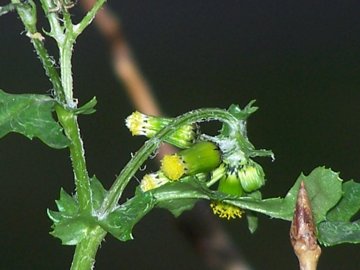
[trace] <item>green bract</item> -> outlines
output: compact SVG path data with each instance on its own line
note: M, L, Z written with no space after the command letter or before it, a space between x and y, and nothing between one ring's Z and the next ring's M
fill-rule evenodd
M252 192L258 189L265 184L265 175L263 170L261 166L258 164L252 161L251 160L248 164L244 165L241 169L237 171L237 175L239 179L244 190L244 191L248 192Z

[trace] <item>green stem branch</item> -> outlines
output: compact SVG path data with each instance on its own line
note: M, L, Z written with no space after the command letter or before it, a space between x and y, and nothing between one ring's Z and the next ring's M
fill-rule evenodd
M82 33L85 29L94 19L97 13L104 4L107 1L105 0L97 0L94 5L87 13L81 21L81 22L74 26L74 33L76 37Z
M36 7L32 0L27 3L21 3L20 0L12 0L12 4L16 4L16 9L18 13L20 18L24 25L27 32L27 35L31 40L36 52L39 57L47 76L48 76L53 86L55 93L54 93L57 100L62 103L66 100L65 99L61 81L58 73L54 65L54 61L52 57L50 57L43 43L43 36L37 30L36 24L37 20Z

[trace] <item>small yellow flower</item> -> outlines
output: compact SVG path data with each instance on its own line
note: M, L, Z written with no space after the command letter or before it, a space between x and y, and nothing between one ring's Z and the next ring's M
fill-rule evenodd
M148 174L145 175L141 181L140 186L141 190L144 192L157 188L169 182L170 180L164 176L164 174L160 171L157 172Z
M162 171L166 172L166 176L171 180L177 180L181 178L185 173L186 172L186 168L184 162L180 156L176 154L172 154L174 155L165 155L163 159L161 161L161 167Z
M237 218L241 218L244 211L237 207L230 204L218 201L215 201L210 204L214 214L218 215L220 218L224 218L228 220Z

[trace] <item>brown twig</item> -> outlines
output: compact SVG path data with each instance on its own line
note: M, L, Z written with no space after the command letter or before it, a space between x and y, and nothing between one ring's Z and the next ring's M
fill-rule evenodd
M95 24L103 35L109 45L111 50L114 69L118 77L124 84L130 98L136 109L146 114L153 115L160 115L161 112L149 86L137 66L132 56L131 51L123 35L120 23L117 17L111 11L106 5L100 10L95 19ZM177 220L178 227L187 237L191 241L210 269L237 270L244 270L248 269L239 251L228 237L218 221L214 218L210 211L205 211L200 207L196 207L193 211L189 212L180 219ZM163 154L176 151L171 146L164 144L156 158L161 158ZM83 5L85 10L89 10L96 0L83 0L79 2Z
M291 226L290 233L290 239L295 253L299 260L300 270L316 270L319 258L321 254L321 247L317 244L316 231L316 227L313 220L312 211L310 203L305 186L303 181L302 181L299 189L297 199L296 206L293 219Z

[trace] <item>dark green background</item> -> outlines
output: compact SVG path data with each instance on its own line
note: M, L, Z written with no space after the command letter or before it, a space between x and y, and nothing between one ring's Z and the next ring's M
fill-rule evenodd
M266 172L268 181L264 191L264 197L283 196L302 171L307 174L316 166L325 165L341 173L343 179L359 179L360 149L359 137L360 127L359 103L360 99L360 2L353 1L203 1L108 1L120 16L126 35L141 68L150 83L163 110L167 115L174 116L195 108L206 107L227 107L232 103L243 105L255 98L260 109L249 121L249 137L257 147L273 149L277 161L261 160ZM51 150L36 140L32 141L12 133L0 141L1 194L0 247L0 269L67 269L71 261L73 247L62 247L59 241L48 235L50 222L46 215L46 208L55 209L54 201L58 196L61 185L68 191L74 190L67 150ZM95 174L109 187L118 172L143 142L142 138L132 138L124 125L124 118L134 110L112 71L106 44L96 29L92 26L78 40L73 61L75 93L81 104L96 95L99 102L96 115L80 117L80 123L86 149L90 174ZM124 244L108 236L97 257L97 269L206 269L190 245L178 231L170 214L161 210L154 210L134 229L135 240ZM0 17L0 89L13 93L27 92L48 93L51 87L15 14ZM288 240L289 223L261 216L259 229L254 236L249 233L244 220L222 223L240 247L254 269L297 269L297 262ZM323 249L319 269L360 269L360 247L353 245L343 245L336 247ZM53 42L46 41L56 55ZM129 197L135 184L128 191Z

